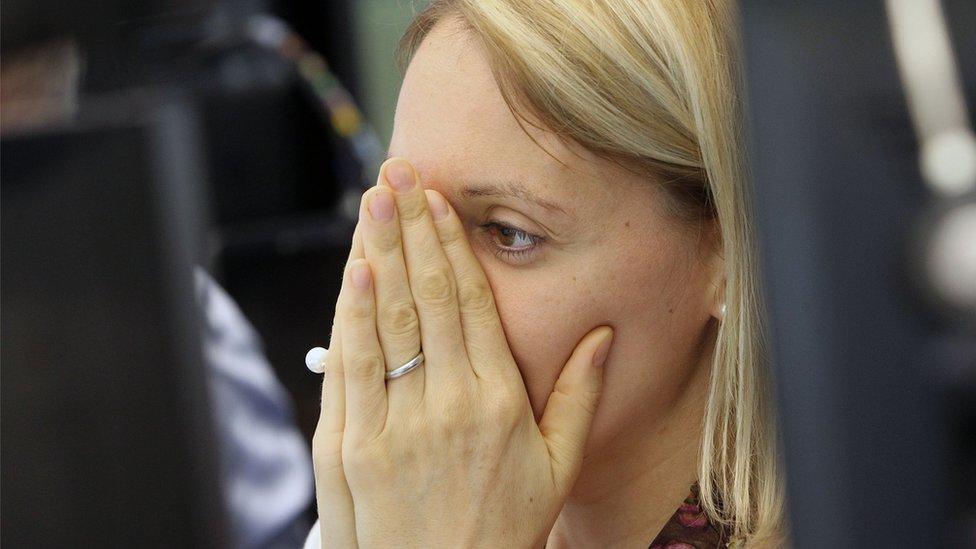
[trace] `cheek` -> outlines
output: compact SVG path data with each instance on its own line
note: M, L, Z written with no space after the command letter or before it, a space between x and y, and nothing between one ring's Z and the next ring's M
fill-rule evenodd
M553 284L559 278L547 273L521 271L497 264L497 259L480 258L486 266L485 270L493 290L501 321L513 355L520 370L536 419L540 418L557 377L580 339L603 320L597 312L592 301L573 285Z
M584 267L579 265L614 265L613 261L580 261L557 272L553 269L521 270L500 264L489 252L479 258L490 281L506 336L521 373L535 416L539 420L562 368L583 336L599 325L609 325L615 329L614 345L608 358L604 397L591 434L599 440L607 439L624 426L648 420L665 412L678 396L694 365L698 338L708 318L697 296L704 290L698 273L679 264L668 254L648 256L645 247L642 259L608 268ZM636 249L631 258L642 257Z
M670 414L684 397L699 367L706 363L701 360L703 338L707 333L709 318L702 296L706 293L707 281L695 264L686 261L682 251L667 245L646 248L643 256L636 250L629 256L632 262L622 266L616 274L615 284L605 284L606 293L601 299L611 307L606 313L612 318L615 331L614 343L606 365L603 396L590 435L591 448L600 448L629 428L645 432ZM648 254L647 249L656 250L656 254Z

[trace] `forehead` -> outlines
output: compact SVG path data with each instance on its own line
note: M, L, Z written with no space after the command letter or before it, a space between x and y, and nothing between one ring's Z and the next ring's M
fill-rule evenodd
M522 180L542 191L565 193L568 189L553 188L556 182L567 174L589 168L580 160L587 157L585 151L572 151L552 134L526 124L524 130L504 100L476 37L455 21L447 20L435 26L412 58L399 97L390 149L391 154L405 157L412 162L427 180L448 181L462 176L480 180Z

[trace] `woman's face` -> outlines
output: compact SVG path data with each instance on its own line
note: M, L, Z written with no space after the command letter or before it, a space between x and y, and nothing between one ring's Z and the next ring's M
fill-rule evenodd
M581 337L597 326L610 325L616 334L605 368L605 387L589 442L591 452L628 428L647 428L667 412L682 394L699 363L716 294L715 263L703 237L665 213L661 194L652 184L580 148L560 142L551 134L526 125L530 138L504 102L477 41L448 20L436 26L413 57L400 93L389 154L412 161L426 187L438 190L449 200L467 227L470 242L489 279L507 338L520 370L537 420L543 411L560 371Z

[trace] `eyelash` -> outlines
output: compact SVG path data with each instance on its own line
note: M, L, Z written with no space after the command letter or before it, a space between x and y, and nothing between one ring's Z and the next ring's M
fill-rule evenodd
M545 239L541 236L535 235L513 226L497 222L490 222L480 225L486 231L493 253L502 259L514 262L524 261L528 255L534 252ZM498 231L511 231L518 237L522 237L530 241L532 245L521 248L512 248L499 245L497 238Z

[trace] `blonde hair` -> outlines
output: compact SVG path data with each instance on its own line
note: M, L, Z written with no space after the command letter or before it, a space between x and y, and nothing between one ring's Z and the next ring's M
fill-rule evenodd
M767 543L783 535L783 486L765 364L761 298L758 286L756 253L742 139L736 12L731 0L666 1L662 0L432 0L411 24L401 42L401 63L410 57L433 26L445 16L460 17L484 45L494 76L509 107L521 122L531 120L601 156L640 170L666 190L673 213L687 220L717 220L721 228L722 252L725 262L727 312L717 331L707 407L703 420L699 480L701 501L711 520L727 530L732 545Z

